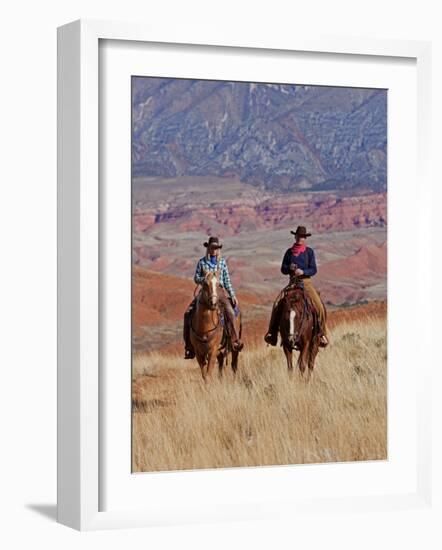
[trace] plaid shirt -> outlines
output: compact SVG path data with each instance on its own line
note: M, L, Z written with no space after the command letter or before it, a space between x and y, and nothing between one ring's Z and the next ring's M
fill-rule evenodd
M209 257L205 256L198 261L195 273L194 280L196 284L202 284L204 280L204 269L214 272L219 264L220 272L220 286L224 288L228 293L231 298L235 298L235 293L233 289L226 261L222 256L216 265L212 264Z

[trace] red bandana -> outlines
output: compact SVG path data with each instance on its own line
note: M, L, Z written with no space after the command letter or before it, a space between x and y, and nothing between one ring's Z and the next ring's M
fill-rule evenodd
M306 248L306 245L304 244L297 243L295 242L292 247L291 249L292 253L294 256L298 256L301 253L305 252Z

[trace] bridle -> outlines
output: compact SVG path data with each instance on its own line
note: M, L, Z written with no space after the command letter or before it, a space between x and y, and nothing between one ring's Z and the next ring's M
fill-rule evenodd
M200 301L210 308L211 312L212 321L213 327L205 331L202 335L197 332L194 328L192 323L193 319L193 314L190 323L190 328L197 340L203 343L207 343L210 338L214 335L216 330L220 324L220 319L218 303L215 308L210 307L208 299L204 301L200 299L202 296L207 297L207 292L205 292L205 286L207 286L207 281L205 280L202 288L198 297L198 301ZM215 323L214 316L215 311L217 314L217 320Z
M291 281L286 292L285 300L291 301L288 295L289 292L298 292L298 288L301 292L302 298L302 307L301 320L299 323L299 327L296 332L298 336L302 334L304 327L304 325L308 318L308 313L309 309L308 305L308 301L305 294L304 288L299 285L299 280L294 280L293 282Z

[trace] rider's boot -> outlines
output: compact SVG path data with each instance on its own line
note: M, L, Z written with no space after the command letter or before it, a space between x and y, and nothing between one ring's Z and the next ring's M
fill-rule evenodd
M193 359L196 355L194 349L190 340L190 326L192 310L191 305L186 312L184 316L183 331L183 337L185 345L185 352L184 359Z
M330 338L327 336L325 332L323 332L320 334L319 345L320 347L324 347L328 346L330 342Z
M268 330L264 337L265 342L270 345L275 346L277 345L278 338L279 312L280 299L277 298L272 308L271 316Z
M321 335L319 343L320 347L326 347L328 344L329 343L325 335Z
M265 334L264 338L265 342L270 345L275 346L277 345L277 332L275 333L269 331Z
M195 351L193 350L193 346L192 348L186 348L185 351L184 359L191 359L195 358Z
M243 349L244 345L242 341L238 338L237 340L233 341L232 342L232 349L235 351L240 351Z

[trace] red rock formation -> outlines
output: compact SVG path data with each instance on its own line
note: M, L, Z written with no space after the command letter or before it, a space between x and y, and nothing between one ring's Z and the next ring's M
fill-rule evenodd
M333 279L338 281L356 277L361 279L368 280L373 274L377 277L387 273L387 243L385 242L379 245L373 244L362 247L354 254L344 259L345 261L339 260L328 262L321 267L321 278Z
M161 324L172 324L181 319L186 308L192 299L196 284L190 279L156 272L134 265L132 275L132 320L135 326L141 325L146 326ZM245 307L259 303L259 298L253 295L239 292L238 299Z
M212 204L210 207L200 204L181 205L176 207L172 204L160 211L156 206L142 210L134 209L134 231L140 233L145 233L159 224L172 224L180 231L195 231L199 230L208 233L214 221L225 227L225 235L236 234L245 229L275 227L289 224L294 220L301 220L311 226L317 233L366 227L387 225L387 202L385 193L357 196L313 196L307 200L300 200L293 196L277 196L258 202L246 199Z

